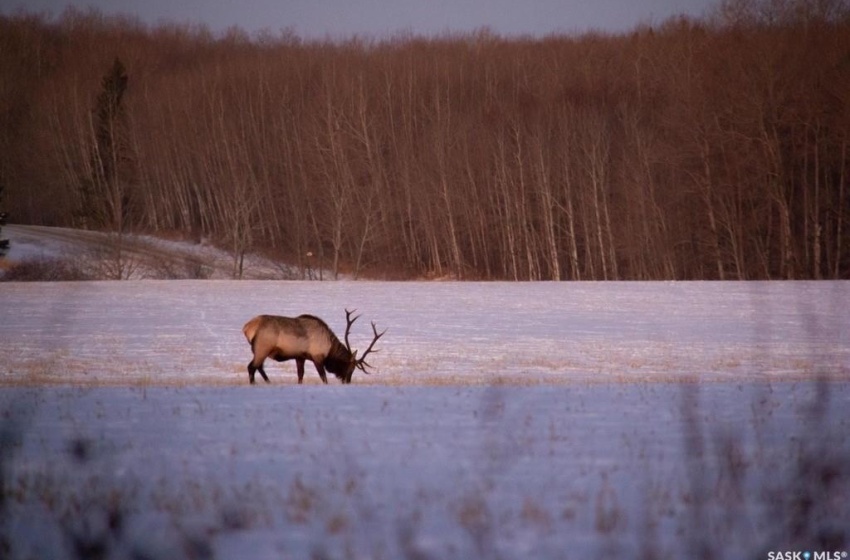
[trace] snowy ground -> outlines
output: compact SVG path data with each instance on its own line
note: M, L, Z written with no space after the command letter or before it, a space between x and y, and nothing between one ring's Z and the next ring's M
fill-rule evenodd
M327 558L764 558L773 550L831 550L811 536L823 528L847 535L849 483L847 475L850 391L846 384L826 386L821 394L815 384L711 384L634 383L617 385L384 387L347 386L174 388L140 387L6 389L2 406L15 410L21 438L7 465L6 531L12 535L13 558L75 558L73 551L96 543L110 551L106 558L209 558L230 559ZM812 505L803 516L816 530L798 532L800 503ZM839 473L825 483L819 472Z
M356 372L354 383L401 384L524 382L629 381L693 378L704 380L811 379L820 374L847 380L850 375L850 282L749 283L437 283L202 281L0 283L0 382L170 383L244 384L250 352L240 327L259 312L293 316L307 311L324 318L341 336L344 326L344 308L357 308L363 317L352 330L352 346L361 347L370 341L369 320L390 331L380 342L371 378ZM274 364L268 365L273 384L291 384L295 380L293 363ZM307 380L317 381L319 377L309 370Z
M215 281L0 283L0 558L241 558L767 558L770 551L847 552L850 522L850 283L422 283ZM294 364L267 364L272 383L248 386L245 367L251 355L240 326L255 313L317 313L341 334L346 306L364 314L351 333L355 348L370 341L369 320L390 331L380 342L371 377L356 372L352 386L321 385L309 364L305 386L296 386Z

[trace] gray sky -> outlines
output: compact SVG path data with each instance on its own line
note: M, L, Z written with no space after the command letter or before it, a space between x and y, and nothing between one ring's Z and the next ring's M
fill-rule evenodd
M589 30L624 31L642 23L659 23L671 16L681 14L701 16L718 0L79 0L0 0L0 11L7 14L23 8L30 12L46 12L56 16L68 5L80 7L94 6L106 14L121 13L135 15L151 25L161 21L205 23L216 33L234 24L252 33L265 28L274 33L289 27L303 38L345 38L356 34L383 37L399 32L428 35L475 30L486 26L503 35L543 35L555 32L581 32Z

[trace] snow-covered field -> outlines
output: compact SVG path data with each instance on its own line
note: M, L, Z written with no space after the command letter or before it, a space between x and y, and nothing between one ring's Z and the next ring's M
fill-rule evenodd
M0 558L264 559L293 558L767 558L770 551L848 552L850 548L850 283L424 283L213 281L0 283ZM304 386L296 386L294 363L266 363L271 382L248 386L246 368L251 353L240 328L255 313L318 314L341 335L345 306L364 315L351 332L353 347L370 341L370 320L389 330L379 343L372 376L355 373L353 385L321 384L309 363Z
M551 386L384 386L132 387L7 389L2 393L4 410L14 410L21 446L7 449L5 528L12 541L13 558L83 558L73 550L107 548L106 558L208 558L231 559L326 558L764 558L773 550L834 550L813 536L824 527L846 537L848 514L848 385L779 384L724 383L711 385L647 383Z
M405 384L523 382L632 381L692 378L700 380L811 379L821 374L846 380L850 375L850 282L748 283L391 283L373 282L143 281L129 282L0 283L0 383L53 382L143 384L243 384L251 351L241 332L242 324L258 313L293 315L308 312L324 318L341 335L344 328L344 308L357 309L363 316L352 331L352 346L361 347L371 340L370 320L389 330L378 346L373 376L355 373L355 384ZM293 363L269 364L273 384L292 384L295 380ZM312 369L306 379L319 381Z

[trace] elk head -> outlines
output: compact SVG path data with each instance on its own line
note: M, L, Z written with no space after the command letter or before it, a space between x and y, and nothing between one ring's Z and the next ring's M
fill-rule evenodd
M366 361L366 357L373 352L377 353L380 350L373 350L375 344L387 331L387 329L379 333L377 330L375 322L371 322L373 333L373 339L361 356L357 358L358 350L352 350L349 340L349 335L351 327L360 316L357 315L352 318L352 314L357 311L345 309L347 323L344 338L346 348L351 356L344 382L350 383L353 372L355 368L359 369L368 375L370 372L367 368L373 367Z

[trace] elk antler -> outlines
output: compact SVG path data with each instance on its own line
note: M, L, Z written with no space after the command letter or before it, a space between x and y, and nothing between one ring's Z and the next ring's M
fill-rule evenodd
M387 332L387 329L378 334L375 322L371 323L373 329L374 337L371 343L367 348L361 357L356 361L356 366L360 369L365 373L369 373L366 368L372 366L365 361L365 359L369 353L373 351L374 344ZM374 350L375 353L379 352L379 350Z
M352 313L356 312L356 309L350 311L347 309L345 309L346 315L346 320L347 324L344 337L345 344L347 349L351 352L351 347L349 341L349 336L350 328L359 317L359 315L354 317L353 320L351 317Z

